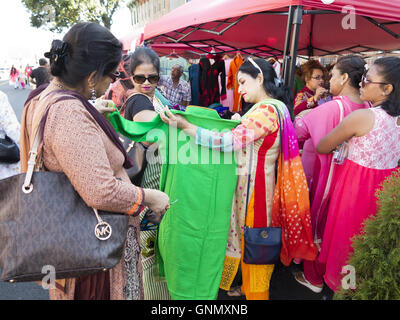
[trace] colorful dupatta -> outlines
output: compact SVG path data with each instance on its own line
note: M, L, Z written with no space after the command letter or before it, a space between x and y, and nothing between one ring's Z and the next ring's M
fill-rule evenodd
M273 202L271 226L276 227L282 227L282 239L281 262L288 267L294 258L309 260L315 260L317 253L317 249L314 243L312 233L310 214L309 192L299 152L298 143L293 124L291 120L289 111L282 102L275 100L274 104L278 109L282 116L281 130L282 134L282 151L278 159L277 180L274 195Z

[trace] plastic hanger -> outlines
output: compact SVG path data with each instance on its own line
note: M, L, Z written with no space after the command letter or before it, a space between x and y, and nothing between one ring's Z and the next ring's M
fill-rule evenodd
M166 56L166 57L177 58L181 58L175 51L175 49L173 49L172 53L171 53L167 55Z

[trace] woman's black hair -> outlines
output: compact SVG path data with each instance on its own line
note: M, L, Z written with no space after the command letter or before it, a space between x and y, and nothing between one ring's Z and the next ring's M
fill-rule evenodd
M259 66L262 71L263 75L263 86L267 94L278 100L282 101L287 107L289 111L293 110L290 92L288 88L280 82L277 86L278 77L275 71L270 63L262 59L254 59L254 62ZM243 63L239 69L239 71L245 73L249 75L255 79L260 72L251 62L247 60Z
M359 56L355 55L346 55L348 56L343 56L338 59L335 65L335 67L339 70L341 74L347 73L349 77L350 81L350 85L358 90L360 88L359 84L361 81L362 77L365 72L365 67L366 63L364 59Z
M136 68L140 65L144 63L149 63L153 65L156 69L158 74L160 73L160 61L159 57L155 51L148 47L138 47L134 52L131 57L131 60L129 70L131 74L132 75L133 75Z
M381 105L382 109L384 109L389 115L394 116L400 116L400 58L390 56L377 59L374 63L377 67L378 74L383 77L383 82L393 85L393 90L385 101Z
M63 38L63 41L59 40L53 40L50 52L45 53L45 57L50 58L50 67L52 75L60 78L68 86L75 87L81 83L85 78L94 71L97 71L96 77L97 79L112 72L117 67L121 60L122 54L122 46L119 40L106 28L96 23L82 22L74 25L66 34Z

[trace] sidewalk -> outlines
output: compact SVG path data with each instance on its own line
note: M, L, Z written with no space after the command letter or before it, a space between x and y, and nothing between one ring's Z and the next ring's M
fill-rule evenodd
M321 293L314 293L309 289L299 284L294 278L291 272L302 270L301 267L292 263L288 268L280 264L275 267L271 280L270 287L270 300L332 300L334 292L329 287L325 286ZM218 300L245 300L245 297L229 297L224 290L219 290ZM236 278L233 285L237 285L237 280Z

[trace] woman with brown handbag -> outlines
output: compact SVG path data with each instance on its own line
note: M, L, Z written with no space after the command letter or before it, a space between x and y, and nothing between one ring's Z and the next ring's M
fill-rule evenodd
M32 144L33 136L39 126L41 119L45 116L46 120L43 131L43 143L41 151L44 169L65 173L74 188L89 207L112 212L121 212L130 216L127 237L123 256L119 263L110 271L96 273L85 277L57 280L55 289L50 289L50 299L142 299L143 295L139 242L139 211L144 206L150 207L155 214L162 215L169 207L169 199L166 194L157 190L143 189L132 184L125 171L131 164L115 132L103 117L87 99L95 101L97 96L101 96L118 75L115 71L121 59L122 53L121 43L105 28L95 23L78 23L71 28L62 40L53 41L51 49L45 56L50 59L51 74L55 77L49 85L41 87L32 92L25 105L21 126L21 171L26 172L28 163L28 154Z

